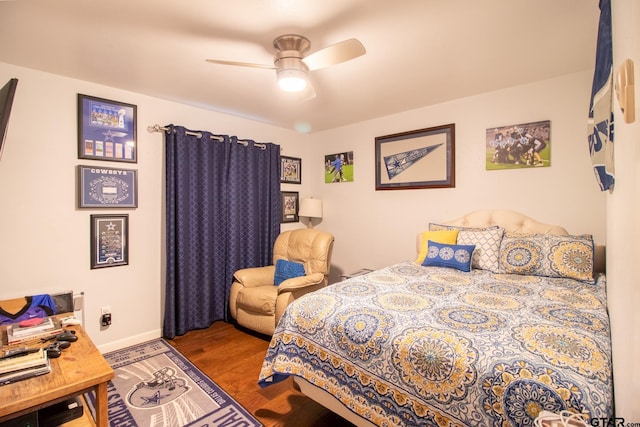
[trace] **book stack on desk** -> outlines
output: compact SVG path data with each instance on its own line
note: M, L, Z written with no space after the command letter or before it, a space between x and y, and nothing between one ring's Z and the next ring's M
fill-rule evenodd
M51 372L50 362L44 349L39 348L37 349L25 349L24 352L13 355L4 356L0 352L0 381L0 385L8 384Z
M42 319L41 323L33 325L23 325L20 323L16 323L8 325L6 330L7 340L7 344L11 345L16 344L23 344L32 341L53 336L63 332L63 329L59 320L53 317L47 317Z

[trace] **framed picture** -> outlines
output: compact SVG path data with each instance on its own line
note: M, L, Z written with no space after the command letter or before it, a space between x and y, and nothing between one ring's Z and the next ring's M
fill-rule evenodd
M535 122L496 127L486 129L485 145L486 149L486 170L517 169L539 167L551 167L551 151L550 120Z
M119 266L128 264L128 214L120 214L118 215L91 215L91 269Z
M84 159L126 162L137 163L137 109L135 105L78 94L78 157Z
M281 174L280 183L286 183L301 184L301 159L299 158L285 156L281 156Z
M375 137L376 190L390 190L436 188L455 188L455 123L440 126L383 136Z
M354 182L354 154L352 150L348 152L343 152L325 155L324 159L325 173L325 183Z
M137 208L137 170L109 168L103 167L78 165L78 180L79 184L78 195L78 208Z
M299 221L298 210L299 212L299 192L281 192L282 204L282 223L286 223L297 222Z

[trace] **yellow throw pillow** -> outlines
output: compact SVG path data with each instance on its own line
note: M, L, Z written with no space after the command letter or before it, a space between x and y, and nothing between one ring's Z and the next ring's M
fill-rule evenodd
M428 241L430 240L438 243L445 244L456 244L459 230L441 230L439 231L423 231L421 234L420 251L416 261L418 264L422 264L426 257L428 249Z

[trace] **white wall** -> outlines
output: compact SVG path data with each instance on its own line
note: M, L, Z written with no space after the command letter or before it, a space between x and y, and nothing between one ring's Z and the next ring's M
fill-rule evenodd
M413 257L415 253L415 237L428 223L452 219L474 210L489 208L502 208L520 211L540 221L564 225L573 234L591 233L599 243L605 243L605 226L606 196L600 192L591 168L586 135L586 116L591 84L591 72L585 72L423 108L311 135L314 153L304 168L313 168L311 194L324 200L324 217L320 226L336 235L332 272L334 279L340 274L364 267L377 268ZM456 186L450 189L427 189L375 191L375 137L441 125L455 122ZM487 128L530 122L551 120L551 167L496 171L485 171L485 137ZM323 155L353 150L355 159L354 182L324 184Z
M607 210L607 236L608 296L612 330L614 377L617 416L624 417L627 422L640 422L640 407L638 403L640 391L640 274L637 265L640 258L640 147L640 112L636 110L636 121L632 124L625 124L616 99L614 103L615 125L615 188L608 197ZM614 63L614 72L624 59L631 58L635 64L635 92L636 106L640 98L638 84L640 73L640 5L635 0L613 0L612 5Z
M303 158L308 150L305 144L298 143L299 135L293 132L251 121L107 87L0 63L0 84L15 76L19 80L0 166L0 284L0 300L33 294L70 290L84 291L86 330L102 351L109 351L161 335L164 267L163 260L163 134L147 132L147 126L173 124L280 144L284 154ZM138 122L138 164L77 159L77 93L137 104ZM138 169L138 208L126 210L76 209L76 166L80 164ZM90 270L89 239L90 213L129 213L130 265ZM113 323L107 330L101 330L99 324L101 306L111 306ZM306 188L296 184L296 190Z

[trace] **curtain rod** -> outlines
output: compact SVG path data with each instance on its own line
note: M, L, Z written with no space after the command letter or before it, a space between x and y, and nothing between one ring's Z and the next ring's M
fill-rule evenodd
M158 132L166 132L170 130L169 128L165 127L155 124L146 128L149 133ZM202 133L189 131L184 132L188 135L195 136L199 138L202 138ZM266 144L258 143L254 142L254 146L263 150L267 149L266 148ZM210 135L211 139L223 142L224 138L214 135ZM237 139L237 143L247 146L249 141L247 140Z

